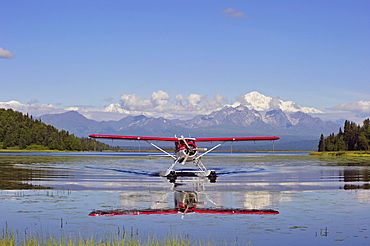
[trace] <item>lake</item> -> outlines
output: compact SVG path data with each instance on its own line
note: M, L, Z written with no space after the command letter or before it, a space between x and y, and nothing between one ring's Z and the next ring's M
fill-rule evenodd
M0 152L0 189L1 230L11 229L24 233L34 233L44 236L52 235L71 236L79 235L101 237L126 234L144 238L152 236L163 238L170 236L178 236L196 242L208 242L223 245L370 245L370 158L360 157L355 158L310 156L306 153L216 153L202 159L207 168L216 170L218 176L216 182L210 182L207 178L191 177L180 177L173 183L157 174L167 169L171 162L170 158L163 157L154 152L84 152L64 153L44 152L40 153L24 152Z

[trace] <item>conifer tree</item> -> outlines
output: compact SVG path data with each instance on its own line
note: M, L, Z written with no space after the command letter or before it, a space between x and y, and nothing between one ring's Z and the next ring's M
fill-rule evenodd
M63 130L59 131L54 127L46 124L37 119L33 119L32 116L24 115L20 112L15 111L11 109L4 109L0 108L0 147L4 149L11 147L22 149L25 149L31 146L39 146L43 148L59 150L83 151L92 150L102 150L115 149L107 145L92 139L84 138L78 138L68 132Z
M346 120L344 124L343 132L341 127L337 135L333 133L328 136L329 137L324 138L323 134L321 134L318 147L318 151L342 151L351 150L349 151L358 150L370 150L370 119L368 118L363 121L363 126L358 125L354 122L349 122L351 121Z
M325 139L323 134L321 134L318 147L318 151L322 152L325 151Z

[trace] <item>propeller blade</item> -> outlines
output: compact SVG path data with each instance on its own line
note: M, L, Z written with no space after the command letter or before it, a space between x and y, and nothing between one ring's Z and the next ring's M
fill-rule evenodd
M190 152L189 150L185 157L182 163L183 164L185 164L190 154Z
M187 142L183 135L181 137L187 147L187 152L185 157L182 163L183 164L185 164L190 154L190 147Z
M181 137L182 139L186 145L188 149L190 148L188 144L183 135Z

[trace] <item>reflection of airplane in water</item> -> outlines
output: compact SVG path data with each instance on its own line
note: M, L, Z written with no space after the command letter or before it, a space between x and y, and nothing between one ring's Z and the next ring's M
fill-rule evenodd
M191 213L214 214L255 214L259 215L272 214L278 214L279 212L275 210L269 209L256 209L234 208L225 208L217 204L209 197L207 193L204 193L207 200L211 202L215 207L198 207L198 206L206 203L199 201L198 194L204 192L204 179L199 177L194 180L192 180L194 185L192 189L181 189L186 184L182 183L174 183L171 190L174 194L174 208L159 208L137 209L124 209L102 210L94 210L88 215L93 216L99 216L106 215L104 216L125 215L138 215L161 214L167 215L170 214L177 214L179 213L184 215ZM163 200L168 197L169 193L161 200ZM161 203L163 201L158 201L157 204Z
M208 177L210 181L215 182L217 176L215 170L209 170L205 167L201 161L201 157L212 151L220 146L224 143L228 141L256 141L269 140L271 141L281 139L275 136L271 137L230 137L208 138L186 138L182 136L180 137L158 137L136 136L129 136L107 135L92 134L88 137L96 138L111 139L136 140L143 140L147 142L151 145L164 153L168 156L173 158L174 160L173 164L161 175L168 178L171 182L175 182L178 176L183 176L192 175L203 176ZM171 141L175 143L174 154L171 154L149 141ZM198 171L177 171L173 169L177 163L184 165L188 162L192 162L198 169ZM208 150L204 148L198 148L195 142L221 142L212 148ZM198 151L204 151L204 153L198 155Z

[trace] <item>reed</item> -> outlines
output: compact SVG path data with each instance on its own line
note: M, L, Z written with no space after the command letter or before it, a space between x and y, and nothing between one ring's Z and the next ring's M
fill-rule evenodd
M4 230L0 238L0 246L109 246L178 246L190 246L188 245L210 246L215 245L209 242L204 243L200 241L191 241L188 239L181 238L180 236L168 236L167 238L160 240L153 236L146 239L140 239L136 237L125 237L114 235L107 235L102 238L79 236L63 236L65 237L51 236L45 238L41 236L26 234L22 234L17 231Z
M370 157L370 151L327 151L321 152L313 151L315 152L310 152L310 155L323 156L335 156L352 157Z

